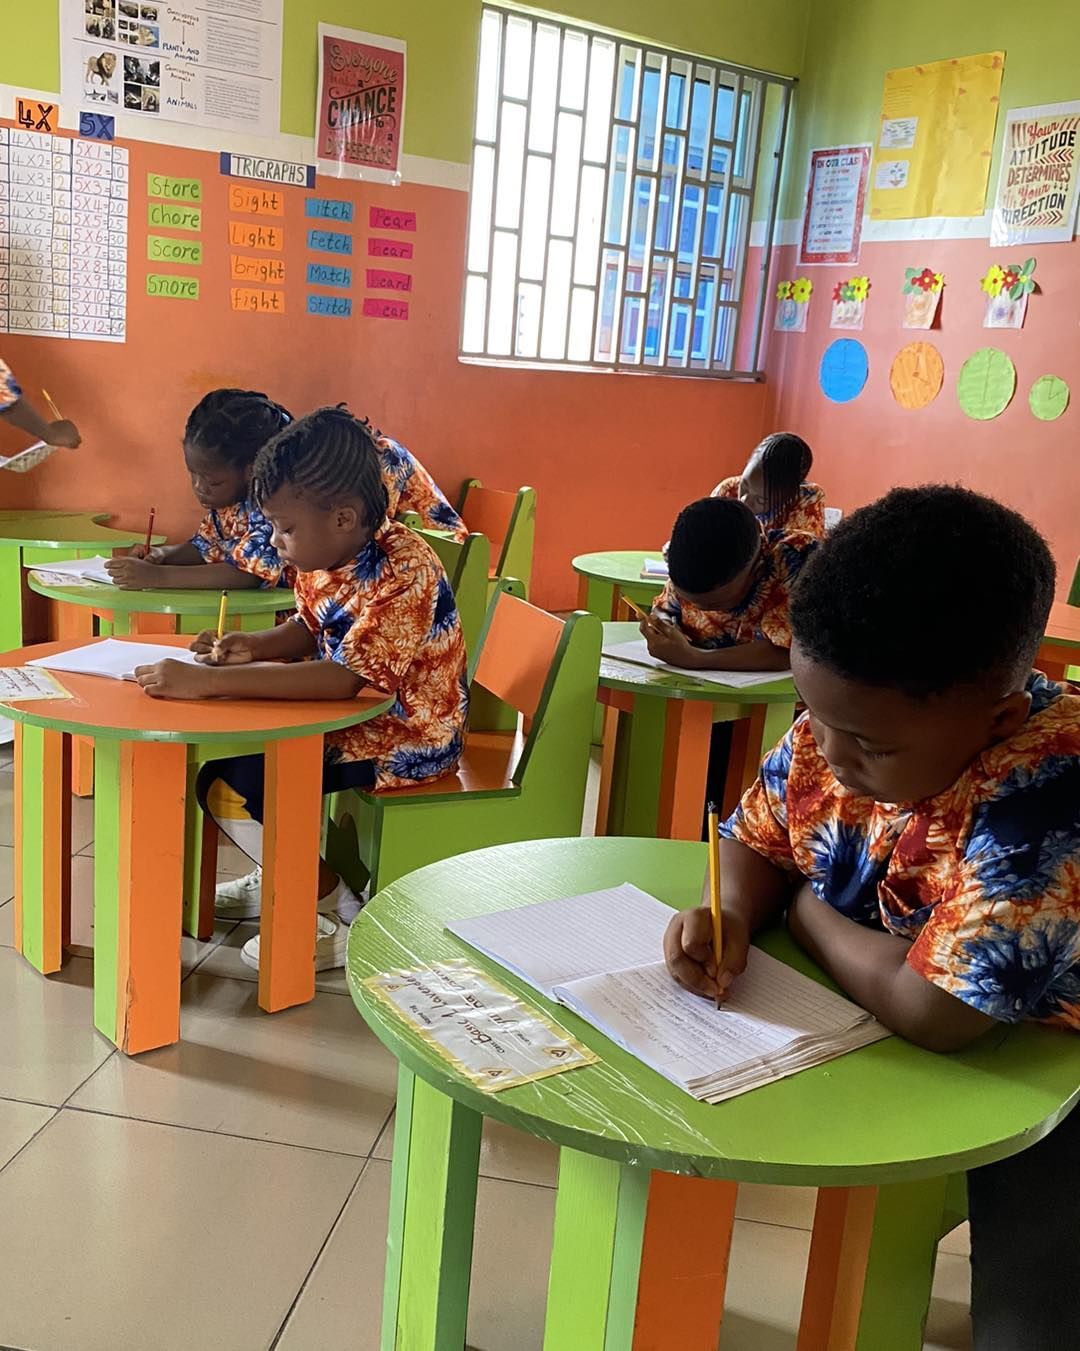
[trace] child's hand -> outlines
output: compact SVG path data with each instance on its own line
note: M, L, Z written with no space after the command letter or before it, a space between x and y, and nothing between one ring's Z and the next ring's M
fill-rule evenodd
M155 664L136 667L134 673L136 681L149 696L156 698L183 700L196 700L213 696L212 673L173 659L167 659Z
M156 564L146 560L128 556L106 560L105 567L115 585L122 590L139 590L154 586Z
M75 424L67 420L57 420L48 424L45 440L47 445L55 447L74 449L81 445L81 436Z
M641 622L640 631L645 638L650 655L670 665L686 668L693 666L695 650L686 635L676 624L651 616L646 620Z
M719 972L714 959L712 937L712 915L707 905L695 909L677 912L669 923L664 939L664 958L669 972L678 984L696 995L721 1002L727 998L732 981L746 969L750 936L743 918L725 911L723 918L723 945Z
M144 544L138 544L129 550L127 557L157 565L163 564L165 555L163 550L155 546L148 547Z
M218 640L215 630L209 629L201 632L193 641L190 646L198 662L205 665L217 666L250 663L256 660L254 649L250 636L241 632L229 632Z

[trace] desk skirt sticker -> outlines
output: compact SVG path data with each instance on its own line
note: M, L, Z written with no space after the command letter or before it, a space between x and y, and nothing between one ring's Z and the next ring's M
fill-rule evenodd
M432 963L423 968L385 972L366 978L363 987L385 1004L464 1077L483 1090L495 1092L596 1062L598 1057L540 1011L521 1002L516 996L463 958Z
M318 75L316 117L316 161L318 171L328 175L394 184L401 183L401 160L405 105L406 44L400 40L320 23L318 29Z

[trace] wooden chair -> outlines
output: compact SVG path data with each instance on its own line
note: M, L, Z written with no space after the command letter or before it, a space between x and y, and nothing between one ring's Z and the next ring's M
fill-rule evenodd
M496 581L507 575L524 581L527 589L531 581L534 541L536 500L534 489L522 486L516 493L486 488L476 479L469 479L464 483L458 510L470 529L482 532L491 541L492 559L490 574L492 593Z
M500 589L491 602L479 651L470 661L472 702L464 752L458 774L410 789L340 793L331 798L326 857L355 890L370 876L373 892L418 867L477 848L500 843L579 834L584 805L601 643L601 624L595 616L577 611L563 621ZM507 704L521 715L522 726L500 731L499 709Z

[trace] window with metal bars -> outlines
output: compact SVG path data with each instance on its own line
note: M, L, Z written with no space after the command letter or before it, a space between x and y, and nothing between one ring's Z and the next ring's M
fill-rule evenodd
M761 375L768 248L775 220L792 82L779 77L506 8L485 5L482 18L460 355L467 359L718 376Z

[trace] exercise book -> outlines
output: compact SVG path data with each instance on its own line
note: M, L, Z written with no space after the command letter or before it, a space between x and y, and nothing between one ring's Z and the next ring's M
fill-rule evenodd
M690 677L694 679L731 688L748 688L791 678L790 669L772 671L727 671L680 668L664 662L649 653L646 640L636 639L629 641L603 644L602 652L603 656L653 668L664 672Z
M31 570L43 574L49 578L72 579L76 582L95 582L113 585L113 580L105 568L107 559L101 556L47 564L25 564Z
M109 638L95 643L32 660L27 665L80 675L92 675L132 681L136 667L154 664L168 658L188 664L195 664L195 654L188 649L163 645L135 643Z

